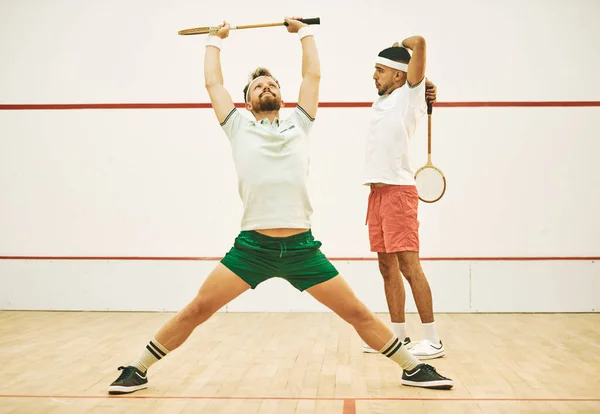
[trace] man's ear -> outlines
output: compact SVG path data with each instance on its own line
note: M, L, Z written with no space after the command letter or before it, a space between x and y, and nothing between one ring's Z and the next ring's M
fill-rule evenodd
M282 108L285 107L285 103L282 99L281 101L281 106Z

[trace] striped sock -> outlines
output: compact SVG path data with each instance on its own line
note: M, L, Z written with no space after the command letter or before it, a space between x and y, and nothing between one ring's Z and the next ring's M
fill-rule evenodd
M398 339L398 338L395 334L379 352L385 356L389 358L401 366L405 370L412 370L421 363L419 360L408 351L407 352L406 347L402 346L402 341Z
M154 338L153 338L145 348L136 360L130 365L135 367L142 372L146 372L150 366L161 359L170 352L163 346Z

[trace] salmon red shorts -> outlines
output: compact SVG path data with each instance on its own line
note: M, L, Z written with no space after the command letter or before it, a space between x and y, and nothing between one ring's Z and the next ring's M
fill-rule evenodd
M419 251L419 244L418 197L416 186L408 185L390 185L381 187L371 187L368 203L367 220L371 252L392 253L406 251Z

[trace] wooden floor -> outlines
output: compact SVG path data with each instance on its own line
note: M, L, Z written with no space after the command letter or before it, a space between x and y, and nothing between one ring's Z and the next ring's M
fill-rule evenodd
M600 314L437 314L437 325L447 348L447 357L431 361L441 373L455 380L455 388L447 392L400 386L401 369L382 355L361 353L361 338L335 315L326 313L286 314L219 313L198 329L182 347L151 368L148 389L123 397L108 396L105 389L118 375L116 368L132 361L162 323L173 315L169 313L0 312L0 413L166 413L268 414L501 413L600 413ZM411 314L408 321L409 331L414 340L421 335L417 315Z

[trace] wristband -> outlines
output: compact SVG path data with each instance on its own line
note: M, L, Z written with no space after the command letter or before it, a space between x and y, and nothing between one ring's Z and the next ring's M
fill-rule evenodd
M300 40L302 40L304 37L314 35L311 27L309 26L304 26L297 32Z
M206 46L213 46L221 50L222 44L222 40L220 37L212 35L209 35L207 38L206 42Z

